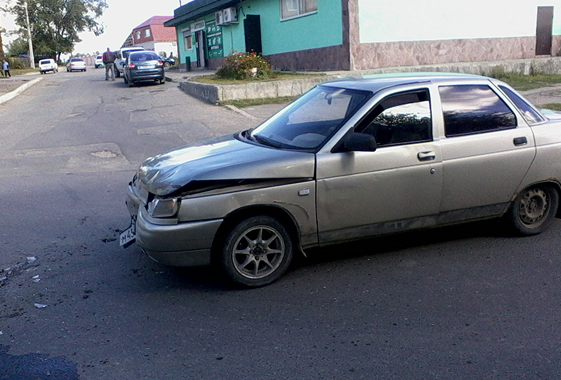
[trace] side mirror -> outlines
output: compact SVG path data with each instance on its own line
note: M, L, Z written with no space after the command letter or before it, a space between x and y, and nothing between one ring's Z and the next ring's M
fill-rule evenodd
M358 133L352 133L345 136L337 147L336 151L340 152L351 151L361 151L372 152L377 149L377 145L375 139L372 135L368 134Z
M125 66L125 62L121 62L121 66L125 67L123 66Z

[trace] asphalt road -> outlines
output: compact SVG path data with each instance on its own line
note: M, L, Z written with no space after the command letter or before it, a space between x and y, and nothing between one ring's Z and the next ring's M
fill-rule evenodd
M174 84L128 88L120 81L104 82L102 70L51 75L0 108L0 264L11 267L0 287L0 379L112 380L141 379L561 379L561 311L560 244L561 220L541 236L516 238L506 235L497 223L487 222L401 235L312 251L307 259L298 260L284 277L272 286L250 290L234 289L212 268L170 269L151 262L135 245L123 251L117 244L118 233L129 225L124 202L124 188L142 158L173 148L252 126L259 122L224 108L204 104L181 93ZM263 115L263 108L247 111Z

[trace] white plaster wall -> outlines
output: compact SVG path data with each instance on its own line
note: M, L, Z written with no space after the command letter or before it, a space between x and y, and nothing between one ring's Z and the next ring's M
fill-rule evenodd
M553 34L561 34L561 0L403 0L359 0L359 33L360 43L372 43L464 39L518 37L526 37L535 36L536 30L537 6L554 6L554 17Z

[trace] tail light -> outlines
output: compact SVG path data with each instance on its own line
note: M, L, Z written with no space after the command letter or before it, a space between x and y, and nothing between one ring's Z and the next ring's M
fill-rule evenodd
M163 67L163 61L158 61L157 67Z
M129 63L128 67L131 69L137 68L136 67L134 63L133 63Z

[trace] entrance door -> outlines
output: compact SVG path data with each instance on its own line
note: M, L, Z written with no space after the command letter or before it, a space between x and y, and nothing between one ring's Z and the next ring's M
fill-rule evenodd
M554 6L539 6L537 13L536 45L536 55L551 55L552 43L552 32L553 16Z
M260 15L247 15L244 21L245 42L246 46L246 52L262 53L261 29L260 28Z
M205 52L205 42L206 40L204 31L200 30L202 31L197 31L195 34L196 40L197 62L197 66L200 67L205 67L206 65Z

